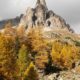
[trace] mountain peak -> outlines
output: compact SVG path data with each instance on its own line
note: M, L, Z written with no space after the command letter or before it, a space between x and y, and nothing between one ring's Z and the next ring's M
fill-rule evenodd
M25 14L21 20L20 24L23 23L21 24L26 24L24 25L28 27L27 28L38 26L42 25L44 28L51 30L57 29L60 30L58 29L65 30L66 30L70 32L74 32L73 31L63 18L56 14L51 10L48 10L47 6L46 5L46 1L44 0L37 0L37 2L35 8L28 8L26 14L26 16Z
M45 6L46 6L46 1L44 0L37 0L37 3L35 4L41 4Z
M44 0L37 0L36 7L41 5L41 6L45 7L46 10L47 8L46 1Z

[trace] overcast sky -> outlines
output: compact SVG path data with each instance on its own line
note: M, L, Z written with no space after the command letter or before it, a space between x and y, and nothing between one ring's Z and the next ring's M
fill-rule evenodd
M46 0L47 5L49 9L54 11L55 13L63 17L66 21L66 22L70 24L73 29L74 29L76 33L80 33L80 0ZM34 7L34 6L36 2L36 0L0 0L0 20L6 19L13 18L20 15L20 14L25 12L28 6L29 7Z

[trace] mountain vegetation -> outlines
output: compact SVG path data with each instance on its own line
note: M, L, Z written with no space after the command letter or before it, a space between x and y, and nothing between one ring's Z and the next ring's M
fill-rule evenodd
M42 33L41 29L37 28L33 29L31 29L29 33L22 36L23 35L18 35L18 30L11 27L11 23L9 23L5 25L4 32L2 33L0 33L0 79L3 80L39 80L39 73L36 71L39 69L48 70L45 68L48 68L51 66L52 70L53 73L54 71L54 65L56 68L56 72L58 69L63 70L68 70L73 69L76 65L76 61L77 63L80 59L80 46L75 44L75 42L73 41L74 44L70 44L66 41L60 39L56 39L51 41L49 41L46 39L42 37ZM51 70L49 69L48 72L48 74ZM48 67L45 66L49 65L48 66ZM46 71L43 72L46 73ZM23 30L22 32L24 33Z

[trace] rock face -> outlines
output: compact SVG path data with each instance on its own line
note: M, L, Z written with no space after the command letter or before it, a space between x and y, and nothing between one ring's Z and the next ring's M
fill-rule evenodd
M43 30L47 30L48 28L48 30L61 29L65 29L70 32L73 33L73 31L70 27L65 21L64 19L54 13L53 11L49 10L48 9L46 5L46 4L45 0L37 0L37 2L35 8L28 8L25 15L22 16L24 17L22 17L19 25L24 25L27 30L30 28L37 27L37 26L41 26L42 25L43 26Z
M49 74L50 75L44 76L44 78L43 78L44 80L80 80L80 73L78 73L75 70L73 71L72 69L71 71L61 71L60 73L53 73L53 74ZM75 72L74 72L75 71Z

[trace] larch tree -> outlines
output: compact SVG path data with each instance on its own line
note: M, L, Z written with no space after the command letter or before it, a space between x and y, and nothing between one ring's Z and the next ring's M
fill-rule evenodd
M15 70L16 66L16 57L17 59L16 50L16 39L15 39L11 36L0 35L0 73L4 76L5 76L9 79L13 79L13 78L15 74L16 68Z
M23 44L20 49L18 54L18 58L17 62L19 69L19 76L22 77L23 77L23 74L25 70L29 64L30 63L30 59L28 55L29 55L27 49L27 47Z
M79 54L78 56L79 51L78 53L78 49L75 45L71 45L67 43L67 44L63 42L54 42L53 45L51 55L53 62L53 64L55 64L61 68L64 69L64 68L69 69L70 69L74 66L72 65L76 63L75 62L78 60ZM74 58L74 56L75 56L75 57Z
M39 80L39 77L35 67L32 61L29 66L26 70L24 74L25 76L24 80Z
M27 37L27 43L29 47L29 49L33 52L37 52L38 54L38 52L43 50L47 50L48 46L47 48L46 42L42 36L42 33L40 29L32 29L29 33Z

